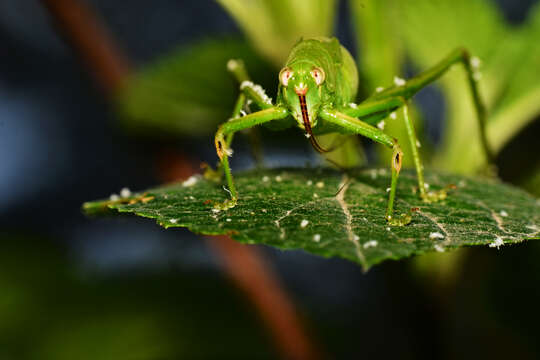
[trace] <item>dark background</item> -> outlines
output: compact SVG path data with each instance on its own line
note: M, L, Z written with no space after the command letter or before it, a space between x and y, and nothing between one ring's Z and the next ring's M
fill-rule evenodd
M184 230L163 230L151 221L132 218L88 219L79 210L83 202L116 193L125 185L137 191L161 183L158 164L164 153L193 154L210 164L216 160L211 140L183 139L174 142L130 136L119 126L115 114L98 84L52 27L49 16L38 0L1 0L0 9L0 359L213 358L273 358L280 356L251 304L223 274L221 261L200 239ZM412 260L384 263L364 275L356 265L340 259L324 259L299 252L284 252L261 247L295 304L312 340L326 353L336 358L383 357L420 358L540 358L539 310L540 247L537 243L495 249L469 249L454 278L445 280L416 271ZM94 0L88 2L107 26L111 35L133 64L140 67L173 49L218 34L240 33L233 21L214 1L117 1ZM520 23L533 1L497 1L511 22ZM353 47L343 1L337 35L349 48ZM306 147L299 149L301 155L312 156Z

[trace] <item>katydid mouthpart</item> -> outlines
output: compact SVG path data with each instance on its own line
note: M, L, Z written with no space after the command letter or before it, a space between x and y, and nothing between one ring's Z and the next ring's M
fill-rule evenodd
M493 159L487 143L485 129L485 110L480 98L473 65L466 49L456 49L434 67L406 81L397 77L394 85L385 89L378 88L371 96L358 104L354 104L358 86L358 74L355 62L349 52L334 38L321 37L300 40L293 48L285 65L279 74L279 86L275 105L261 87L251 82L242 60L230 60L227 66L240 83L240 93L230 120L220 126L215 136L216 149L225 175L231 198L223 202L213 204L215 209L222 210L234 207L239 199L227 158L233 154L230 146L235 132L261 124L273 130L281 130L295 126L303 130L317 152L327 152L317 141L315 135L337 133L364 136L393 149L391 161L391 183L386 214L386 219L390 225L405 225L411 221L411 213L394 216L394 204L398 177L401 169L403 153L397 140L375 126L388 117L395 117L395 111L402 111L417 174L419 195L426 203L446 198L446 190L428 192L423 175L423 167L418 150L419 143L408 110L408 100L420 90L443 75L452 65L460 63L464 66L476 112L482 144L489 163ZM244 107L252 102L260 111L244 114Z

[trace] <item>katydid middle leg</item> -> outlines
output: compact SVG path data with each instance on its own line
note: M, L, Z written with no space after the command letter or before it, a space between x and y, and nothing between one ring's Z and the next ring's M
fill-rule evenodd
M369 99L353 108L347 108L342 111L353 117L358 117L370 124L375 123L389 115L393 112L402 109L408 139L410 143L413 160L416 170L420 197L427 202L437 201L446 198L446 190L436 191L427 191L424 179L423 165L421 159L418 149L418 141L412 120L409 116L409 111L408 104L405 98L397 96L384 99L374 100Z
M366 100L373 101L382 100L390 98L402 97L408 100L420 90L436 80L446 73L450 69L452 65L461 63L466 71L467 78L476 113L481 143L488 164L492 165L494 161L494 156L487 141L486 128L486 111L480 96L473 64L471 64L471 57L467 50L462 48L458 48L451 52L447 57L431 68L408 80L402 85L396 85L374 94Z

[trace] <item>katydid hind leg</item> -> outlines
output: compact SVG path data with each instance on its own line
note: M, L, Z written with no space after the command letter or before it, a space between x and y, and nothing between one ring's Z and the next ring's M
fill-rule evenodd
M403 111L403 117L412 154L414 164L417 174L419 194L422 199L427 202L432 202L442 200L447 197L447 189L437 191L429 190L429 185L426 184L424 178L424 168L418 148L420 144L417 137L413 121L409 115L409 108L407 100L403 97L397 96L384 99L372 100L369 99L352 109L347 110L352 113L359 113L364 117L370 119L375 114L389 114L400 109Z
M481 145L485 155L488 165L493 166L494 162L494 156L487 139L486 130L486 110L481 98L478 86L478 77L475 68L476 62L471 61L471 57L468 51L462 48L458 48L453 51L445 58L433 67L410 79L401 84L383 90L372 95L368 100L372 101L383 100L389 98L402 97L408 100L423 88L437 80L449 70L453 64L461 63L466 71L469 89L475 109L479 132Z

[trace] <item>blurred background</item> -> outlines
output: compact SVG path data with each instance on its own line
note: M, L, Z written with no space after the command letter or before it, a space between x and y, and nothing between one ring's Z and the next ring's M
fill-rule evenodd
M200 163L216 164L212 138L218 124L227 118L237 93L236 86L224 67L228 58L243 58L254 81L260 82L274 98L279 66L299 36L334 35L353 53L361 69L361 95L368 96L376 86L390 86L395 75L411 76L437 62L456 46L465 45L482 60L481 91L489 111L488 136L495 151L500 178L540 196L540 161L538 143L540 123L540 3L534 0L430 1L369 1L230 0L210 1L1 0L0 5L0 355L0 359L127 359L302 358L302 352L287 352L268 317L231 270L226 251L183 229L164 230L151 221L134 218L86 218L80 210L82 202L107 197L125 187L138 191L200 172ZM277 281L268 291L279 291L293 308L293 320L313 352L321 358L503 358L540 359L540 289L540 244L533 242L499 249L477 248L381 264L364 274L359 267L344 260L320 258L301 252L250 246L265 275ZM427 162L440 169L467 174L480 173L485 164L475 136L476 126L463 72L457 67L436 86L431 86L417 95L415 114ZM265 166L299 166L323 163L295 130L270 137L262 130ZM237 136L233 170L253 167L249 136ZM371 165L388 158L384 150L363 141ZM402 138L403 129L395 122L388 131Z

